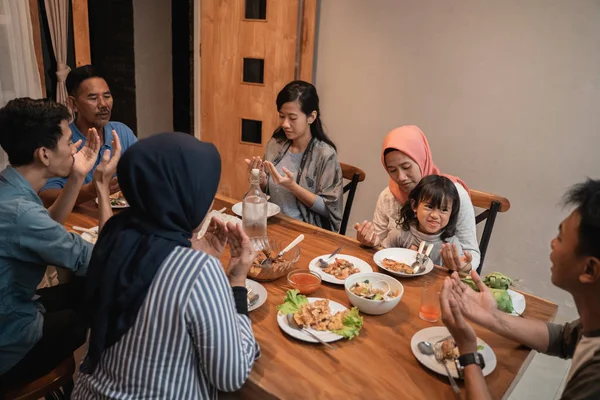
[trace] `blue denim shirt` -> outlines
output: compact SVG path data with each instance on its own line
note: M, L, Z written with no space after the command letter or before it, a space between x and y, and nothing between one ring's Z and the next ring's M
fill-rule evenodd
M105 150L110 150L112 156L112 130L115 130L119 138L123 153L132 145L138 141L132 130L123 123L110 121L104 128L104 143L99 151L97 160L93 168L87 175L84 181L84 185L92 181L94 171L102 159L102 156ZM67 178L59 177L50 178L45 185L40 191L48 189L61 189L65 186ZM74 120L69 126L73 135L73 143L82 140L81 148L86 143L86 135L82 134L77 127Z
M34 300L36 289L44 275L47 265L63 267L73 271L78 275L85 275L94 245L83 240L79 235L67 232L63 226L52 219L28 181L15 169L10 166L0 173L0 375L6 372L26 355L42 336L43 316L44 311L43 306Z

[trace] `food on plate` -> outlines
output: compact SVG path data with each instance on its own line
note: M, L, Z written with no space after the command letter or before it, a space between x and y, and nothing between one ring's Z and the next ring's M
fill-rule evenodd
M372 287L372 283L368 280L364 280L363 282L357 282L349 289L352 293L360 297L371 300L380 301L384 299L383 294L384 294L384 290L377 288ZM387 295L388 299L397 297L399 295L399 291L390 291Z
M323 272L330 274L334 276L338 279L344 280L349 276L356 273L360 273L360 269L354 266L354 264L346 260L342 259L335 258L334 262L330 263L327 267L323 269Z
M457 346L453 338L451 337L450 337L441 342L441 346L442 354L444 359L452 360L459 357L459 351Z
M319 300L309 303L306 296L299 294L299 290L288 290L283 303L276 307L283 315L292 314L294 319L297 324L306 328L310 328L321 331L329 331L349 339L357 337L363 324L363 318L359 314L357 307L332 314L329 304L329 300L325 299Z
M443 358L449 360L453 360L459 357L460 355L457 345L452 337L448 337L439 344L441 348ZM480 351L484 349L484 347L480 345L477 346L477 351Z
M261 262L268 258L274 257L275 255L273 251L269 249L261 249L258 253L254 260L250 270L250 274L254 275L258 275L262 269ZM283 267L287 262L282 256L278 256L273 258L271 263L270 268L276 271Z
M129 206L121 191L119 191L109 196L111 197L110 198L110 202L111 206L121 207L125 206Z
M414 271L411 266L388 258L384 258L382 261L382 265L387 269L394 272L400 272L406 274L414 274Z
M489 287L497 303L498 309L509 314L514 312L512 300L507 290L512 284L513 280L507 276L498 272L494 272L484 277L482 280L485 285ZM460 279L466 284L476 291L480 291L470 276Z

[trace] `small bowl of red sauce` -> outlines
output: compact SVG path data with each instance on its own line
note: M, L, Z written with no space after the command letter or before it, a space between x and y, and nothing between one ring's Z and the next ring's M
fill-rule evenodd
M288 273L287 279L290 285L294 288L298 290L302 294L306 295L311 294L319 288L321 284L321 277L317 274L311 271L307 270L296 269Z

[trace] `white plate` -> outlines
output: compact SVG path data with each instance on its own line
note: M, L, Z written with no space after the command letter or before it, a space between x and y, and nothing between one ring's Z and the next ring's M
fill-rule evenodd
M253 306L248 308L249 312L257 309L265 303L267 299L267 292L264 286L257 282L246 278L246 287L250 287L254 293L258 294L259 298Z
M95 244L98 236L97 237L98 230L98 226L96 226L96 227L89 228L97 233L96 234L95 236L87 232L83 232L80 234L83 239L93 244Z
M111 208L116 209L120 209L127 208L129 207L128 203L127 205L111 205ZM95 199L96 204L98 204L98 198Z
M517 316L525 311L526 305L526 303L525 296L522 294L510 289L507 290L507 291L512 300L514 311L510 314Z
M278 311L277 318L278 324L283 331L289 335L299 340L312 343L319 343L318 341L306 333L295 329L289 326L286 316L279 312ZM307 329L325 342L333 342L341 339L344 337L328 331L318 331L311 328ZM338 312L347 310L347 308L341 304L329 299L329 303L332 315ZM324 300L321 298L310 297L306 299L311 303L320 300Z
M280 212L280 207L277 205L273 203L268 202L267 217L269 218L276 215ZM242 215L242 202L239 202L232 206L232 211L237 215L241 217Z
M314 272L321 276L323 281L335 284L344 285L345 281L337 278L333 275L325 272L320 268L318 264L318 260L322 258L327 258L329 254L318 257L312 260L309 264L309 269ZM337 254L334 258L344 259L350 262L362 272L373 272L373 268L369 264L363 260L353 256L342 254Z
M433 270L434 265L430 258L425 262L425 269L423 272L416 274L408 274L392 271L384 267L382 263L383 259L388 258L395 261L411 265L415 262L417 251L409 249L399 248L387 248L376 253L373 257L374 262L381 268L396 276L403 277L413 277L425 275Z
M419 362L429 369L439 374L446 376L446 372L444 366L436 361L434 355L427 356L422 354L418 349L417 344L422 341L427 341L433 344L442 339L450 335L446 327L439 326L422 329L413 335L411 342L411 350ZM483 355L485 363L485 367L482 371L485 377L490 374L495 368L497 363L497 359L495 353L489 345L481 339L477 338L478 345L485 347L478 352ZM459 379L455 363L449 360L447 363L450 372L455 379Z

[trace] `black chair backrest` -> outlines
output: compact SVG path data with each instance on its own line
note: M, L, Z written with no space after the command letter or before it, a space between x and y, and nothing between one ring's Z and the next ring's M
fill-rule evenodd
M343 188L343 193L349 192L348 193L344 209L343 216L339 232L340 234L345 235L350 214L355 194L357 189L358 183L364 181L366 178L366 174L358 168L341 162L342 172L343 178L350 181Z
M494 225L498 212L505 212L509 210L510 206L510 202L506 198L499 196L474 190L470 190L471 199L474 206L485 210L476 216L476 225L484 221L485 221L484 229L479 243L480 253L480 263L477 272L481 274L486 254Z

